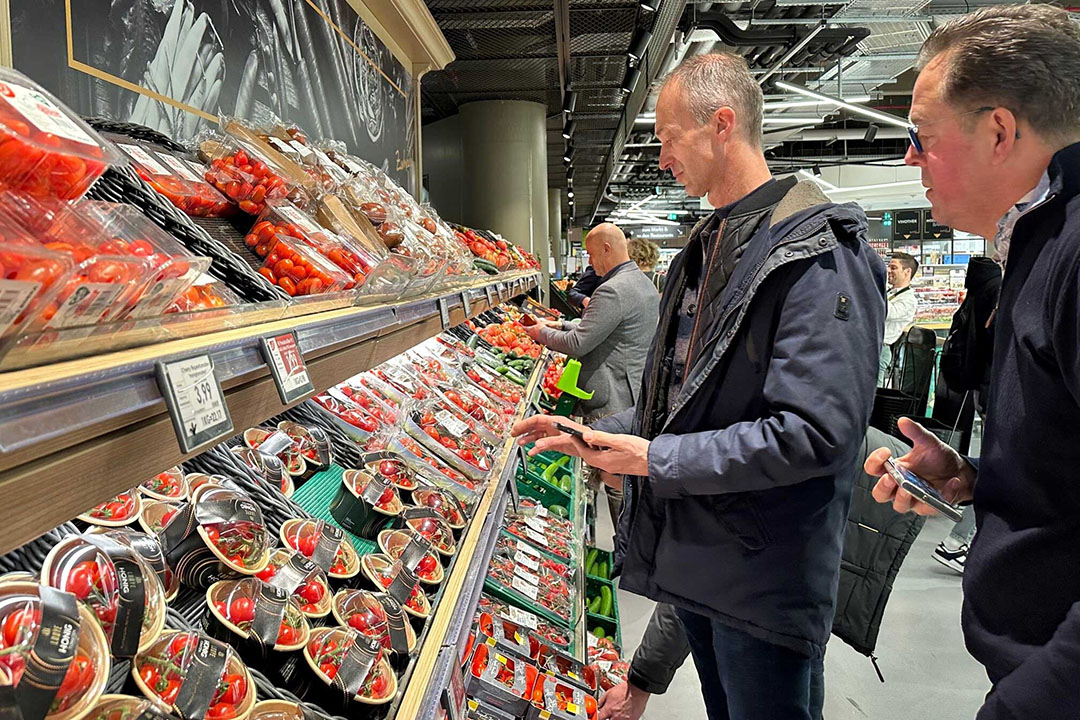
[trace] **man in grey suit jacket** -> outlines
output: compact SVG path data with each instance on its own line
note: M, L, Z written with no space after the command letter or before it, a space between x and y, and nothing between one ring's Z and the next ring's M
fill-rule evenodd
M580 361L582 366L578 384L594 397L578 402L577 412L589 422L634 406L639 392L646 355L653 339L658 321L659 297L651 281L629 257L625 234L614 224L602 223L587 234L585 244L591 263L601 280L580 320L569 322L548 321L526 328L526 332L537 342ZM615 521L621 499L620 494L608 489L609 504Z

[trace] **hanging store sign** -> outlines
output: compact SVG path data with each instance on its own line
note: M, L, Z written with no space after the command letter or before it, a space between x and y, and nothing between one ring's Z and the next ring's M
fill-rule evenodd
M913 240L920 239L922 235L922 211L918 210L898 210L893 213L892 240Z

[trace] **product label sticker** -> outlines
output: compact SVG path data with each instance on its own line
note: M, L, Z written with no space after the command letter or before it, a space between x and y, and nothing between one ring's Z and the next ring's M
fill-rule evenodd
M288 204L276 205L274 209L281 215L290 221L290 222L299 226L303 229L309 231L313 230L312 219L298 209Z
M449 410L441 410L436 413L436 418L454 437L461 438L468 430L468 425L456 417Z
M99 322L112 307L119 296L128 286L123 283L81 283L66 297L45 327L55 329L84 324L93 324Z
M536 517L542 518L546 518L549 514L547 509L542 505L536 505L534 508L534 513Z
M534 586L538 586L540 582L540 578L538 576L519 565L515 565L514 570L515 576L525 581Z
M206 173L206 169L201 163L194 161L184 161L192 170L193 172L201 178L205 179Z
M605 672L609 672L612 667L612 661L608 660L599 660L596 664L601 671Z
M199 636L192 657L191 663L181 685L174 705L181 720L188 720L192 718L203 718L215 693L227 660L228 646L205 636Z
M538 596L539 590L538 586L530 583L515 574L511 584L513 588L531 600L536 600Z
M297 552L290 557L288 562L281 566L269 580L269 584L281 589L291 595L295 590L318 575L319 565Z
M165 152L157 151L155 154L161 162L181 177L189 181L198 182L203 182L200 165L200 173L196 174L192 169L187 162Z
M513 606L508 606L508 610L506 617L514 623L532 630L535 630L538 626L539 621L536 615Z
M294 139L289 142L289 145L305 160L313 154L313 151L299 141Z
M380 595L378 599L386 614L387 620L387 634L393 650L401 655L409 652L408 639L405 627L406 620L401 604L394 598L387 595Z
M15 698L22 718L42 718L46 716L76 652L80 630L78 605L75 596L47 586L40 586L39 591L42 606L40 623L41 628L27 657L24 672Z
M381 647L381 639L366 636L354 631L350 631L353 643L343 657L337 674L331 684L343 693L346 698L350 699L358 694L371 669L375 666Z
M327 573L333 565L338 552L344 541L344 530L334 525L320 520L318 526L318 540L315 548L310 559Z
M263 441L259 444L257 449L262 453L273 455L278 455L291 447L293 443L292 438L286 433L279 430L270 435Z
M398 572L393 578L386 590L387 595L393 598L403 605L407 604L417 586L417 581L416 576L409 571L403 568L399 568Z
M414 571L422 559L429 553L433 551L432 545L428 540L417 534L413 533L410 538L399 557L399 559L403 566L410 571Z
M379 475L370 475L369 479L360 494L365 501L373 506L378 505L385 491L392 486L391 481L383 476Z
M53 102L39 91L11 83L0 83L0 99L4 100L18 112L31 124L43 132L53 134L81 144L97 146L97 142L69 117Z
M149 172L154 175L167 176L171 175L170 171L152 157L145 149L137 145L133 144L117 143L123 152Z
M437 304L440 316L441 325L444 330L450 327L451 322L450 319L450 313L448 303L445 297L439 297L437 300Z
M263 355L270 369L282 403L287 405L315 392L295 332L291 331L284 334L267 338L262 338L260 342Z
M547 524L533 515L528 517L524 518L524 524L529 528L539 533L544 533L547 528Z
M517 540L516 545L518 552L528 554L538 559L542 557L541 552L525 541Z
M461 300L463 308L466 318L470 317L472 313L471 310L471 306L468 295L468 291L462 291L460 295Z
M283 588L257 581L259 591L255 597L255 615L250 628L250 636L261 646L265 648L273 647L276 643L280 627L285 616L288 600L290 593Z
M267 137L267 142L271 147L280 152L290 156L295 152L291 146L287 143L274 136Z
M159 387L166 401L182 451L186 453L223 436L233 434L233 424L226 405L220 383L215 373L213 363L209 355L201 354L188 358L171 361L159 361L156 366Z
M549 543L546 536L530 528L526 528L525 531L527 539L543 546L544 547L548 547Z
M134 657L138 650L145 609L145 588L142 573L133 558L112 556L116 572L119 597L116 620L110 646L113 655L117 657Z
M0 336L3 336L8 329L20 316L33 299L42 285L37 282L0 279Z
M514 557L515 563L526 568L527 569L532 572L538 571L540 566L539 562L530 554L519 551L516 552Z

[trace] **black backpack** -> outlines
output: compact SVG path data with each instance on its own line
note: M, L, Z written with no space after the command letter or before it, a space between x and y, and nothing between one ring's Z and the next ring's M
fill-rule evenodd
M953 317L949 332L942 348L939 370L951 389L963 392L983 389L988 381L992 349L992 317L997 305L1002 275L1000 266L990 258L977 257L970 260L965 281L966 297Z

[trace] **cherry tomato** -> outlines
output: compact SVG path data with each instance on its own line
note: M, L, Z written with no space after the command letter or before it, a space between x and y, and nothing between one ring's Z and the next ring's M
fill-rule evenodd
M185 633L178 633L170 642L167 649L169 656L173 658L178 658L187 653L194 652L198 644L198 639L196 635Z
M161 678L159 669L154 665L148 663L143 665L139 669L139 676L141 680L146 686L152 690L156 688Z
M85 561L78 564L73 570L67 579L65 589L69 592L73 593L79 600L86 600L94 589L95 585L95 576L98 575L96 562L92 561Z
M231 704L223 702L214 705L207 711L206 718L209 720L230 720L236 717L236 708Z
M167 680L165 689L160 694L161 699L168 705L173 705L177 699L181 684L181 680L177 678L171 678Z
M278 568L272 564L268 564L266 568L255 576L264 582L269 582L276 574Z
M300 637L299 631L295 628L285 623L282 623L279 629L279 634L277 640L278 644L289 646L295 645L298 641Z
M324 596L325 592L323 586L319 583L315 581L309 581L296 593L303 599L312 604L318 604Z
M28 607L24 607L9 614L3 623L2 634L5 648L9 648L29 642L33 630L40 622L40 611L35 611Z
M235 623L247 622L253 620L255 615L255 603L250 597L236 597L229 606L228 619Z
M317 544L317 540L314 534L309 534L298 539L297 549L306 557L309 557L313 554Z
M86 690L89 686L93 678L93 669L90 659L86 655L78 653L69 665L57 694L60 699L70 698Z
M241 700L245 697L247 690L247 685L244 676L239 674L226 674L222 682L228 686L222 695L220 701L227 704L234 705L239 704Z

